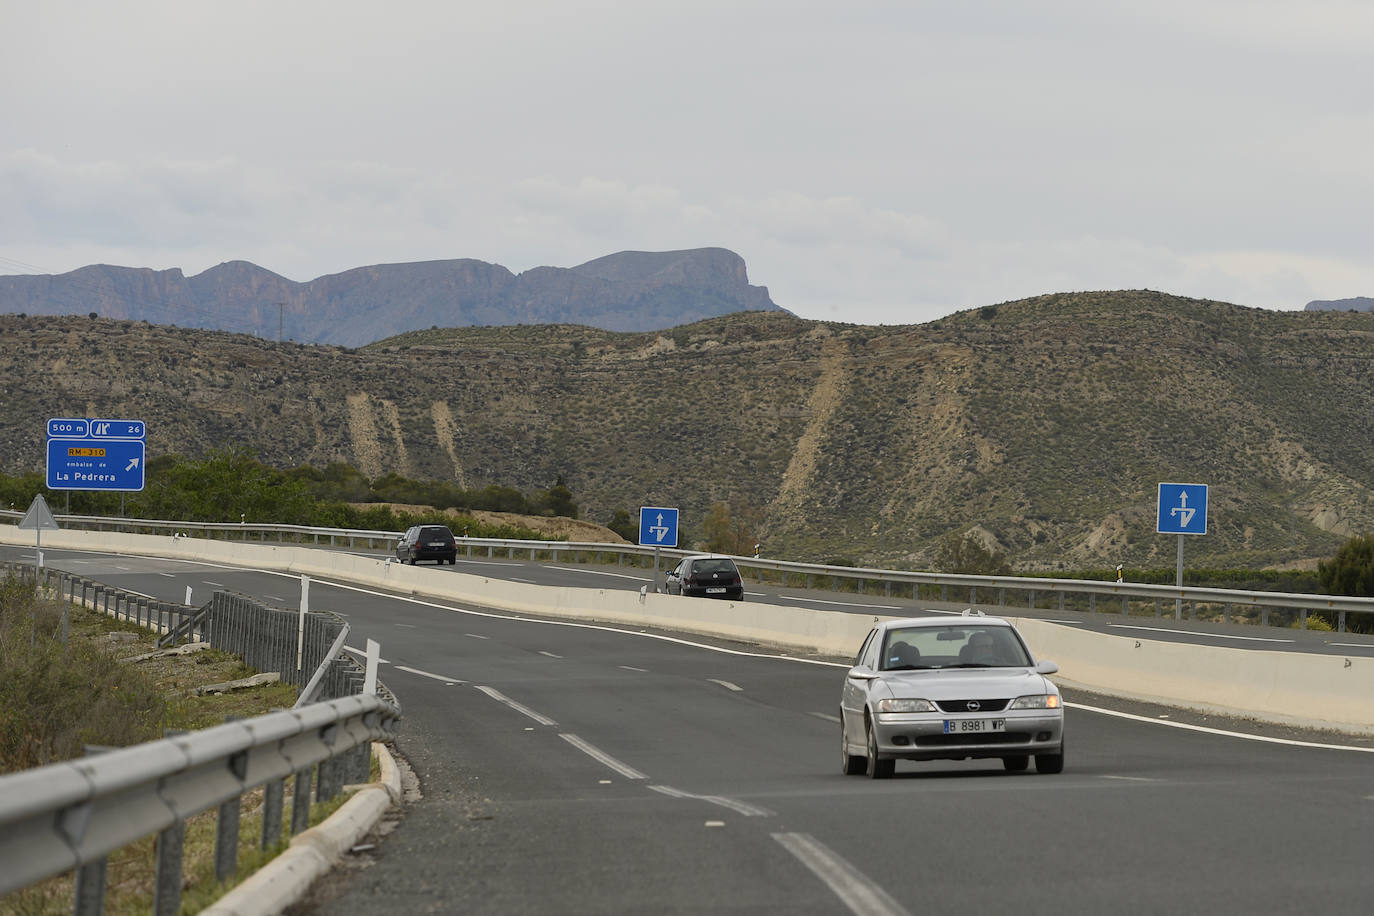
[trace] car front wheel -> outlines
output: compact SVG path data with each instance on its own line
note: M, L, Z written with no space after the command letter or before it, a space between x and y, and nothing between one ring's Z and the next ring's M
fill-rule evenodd
M1038 773L1047 774L1058 774L1063 771L1064 763L1064 748L1061 742L1060 752L1056 754L1036 754L1035 759L1035 765Z
M876 733L870 720L866 727L867 739L866 774L872 779L884 779L889 778L893 775L895 768L895 760L879 758L878 751Z

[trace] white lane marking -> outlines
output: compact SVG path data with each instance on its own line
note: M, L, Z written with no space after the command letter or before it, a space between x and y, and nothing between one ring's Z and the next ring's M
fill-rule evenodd
M547 651L540 650L538 654L551 658L560 659L564 657Z
M650 580L642 576L638 576L616 573L612 573L590 569L582 569L553 566L545 567L554 570L573 572L581 572L593 575L613 577L627 579L635 581L645 582Z
M269 600L280 602L285 602L286 599L273 595L264 595L263 597Z
M518 582L524 584L536 584L533 580L517 577L509 577L508 581Z
M846 907L857 916L910 916L909 912L865 875L841 857L807 834L795 833L777 833L771 835L777 841L829 887Z
M396 665L394 669L408 672L416 675L440 681L450 685L468 683L460 679L433 673L401 665Z
M482 635L470 633L465 634L468 637L481 640L486 640L490 638L490 637Z
M857 602L850 602L834 601L793 596L779 595L778 599L799 602L804 602L851 607L879 609L900 609L902 606L881 605Z
M158 575L169 578L177 578L176 574L172 574L163 572L159 572Z
M534 720L541 725L552 726L556 725L555 721L504 695L494 688L483 686L477 686L477 689L493 699Z
M727 808L747 817L770 817L775 814L768 809L727 797L699 795L676 789L672 787L660 785L649 785L648 789L670 797L702 801Z
M647 673L647 669L644 669L626 665L621 665L617 667L621 669L638 673Z
M1067 625L1082 626L1083 621L1065 620L1050 618L1037 618L1044 622Z
M118 570L125 571L129 571L130 568L125 566L115 565L114 568Z
M1292 643L1296 641L1292 639L1267 638L1214 633L1209 633L1187 630L1115 624L1108 624L1109 628L1115 628L1141 631L1171 633L1192 636L1203 636L1215 639L1231 639L1236 640L1281 643Z
M1374 753L1374 747L1365 747L1312 742L1243 733L1149 717L1095 707L1079 703L1065 703L1065 707L1078 709L1135 721L1222 736L1276 744L1301 747Z
M515 568L524 567L525 563L519 562L488 560L476 560L459 558L456 563L470 565L483 565L498 566L510 568Z
M1161 781L1153 778L1113 775L1102 775L1100 778L1113 780L1150 783Z
M642 780L648 778L645 774L614 758L575 735L563 733L560 737L589 756L627 778L633 780Z
M839 716L829 714L820 712L812 712L808 715L827 721L838 724L841 720Z
M225 587L222 583L214 582L208 580L204 580L204 584L216 588L223 588Z
M343 649L348 652L361 657L366 657L366 651L345 645ZM378 660L380 664L390 664L390 662L380 656Z
M393 625L399 628L418 628L416 625L397 623Z
M740 692L744 689L731 682L719 679L711 678L707 678L709 682L714 683L731 691Z
M1374 649L1374 644L1363 644L1337 643L1332 642L1326 644L1333 647L1345 647L1367 649Z

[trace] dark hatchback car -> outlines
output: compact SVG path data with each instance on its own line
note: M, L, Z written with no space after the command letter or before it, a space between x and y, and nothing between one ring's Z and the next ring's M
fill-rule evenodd
M449 528L442 526L415 526L408 529L397 543L396 554L399 561L413 565L419 560L433 560L440 564L446 563L455 564L457 551L455 538Z
M670 594L728 599L738 601L743 599L743 584L741 575L733 559L726 557L700 555L685 557L665 578L665 589Z

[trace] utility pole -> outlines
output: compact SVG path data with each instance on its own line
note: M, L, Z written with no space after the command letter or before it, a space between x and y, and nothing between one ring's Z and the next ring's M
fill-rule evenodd
M283 338L284 314L284 302L278 302L279 310L279 327L278 342L281 343Z

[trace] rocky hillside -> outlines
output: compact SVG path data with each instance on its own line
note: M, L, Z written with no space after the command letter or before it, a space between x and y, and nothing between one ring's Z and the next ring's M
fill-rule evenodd
M90 315L204 329L227 330L271 339L358 346L407 331L435 327L535 324L578 324L613 330L657 330L743 310L779 310L764 287L749 285L744 260L723 248L667 252L620 252L571 268L540 267L517 275L499 265L469 259L369 266L297 283L248 262L230 261L188 278L178 268L164 271L97 265L54 276L0 276L0 313L40 315Z
M977 530L1024 568L1113 564L1172 566L1175 539L1155 534L1156 486L1161 480L1211 484L1210 533L1188 541L1188 563L1262 566L1327 556L1351 533L1374 530L1374 314L1343 312L1271 312L1144 291L1049 296L977 309L922 326L864 327L807 321L779 312L736 313L659 333L620 333L565 326L462 328L409 333L359 350L270 342L246 336L86 318L0 318L0 336L12 343L0 355L0 470L41 470L46 419L57 415L146 419L150 456L244 447L279 466L347 460L372 477L386 472L537 490L564 476L590 520L605 523L616 508L678 504L686 530L698 532L710 504L726 500L755 521L767 555L921 567L948 533Z

